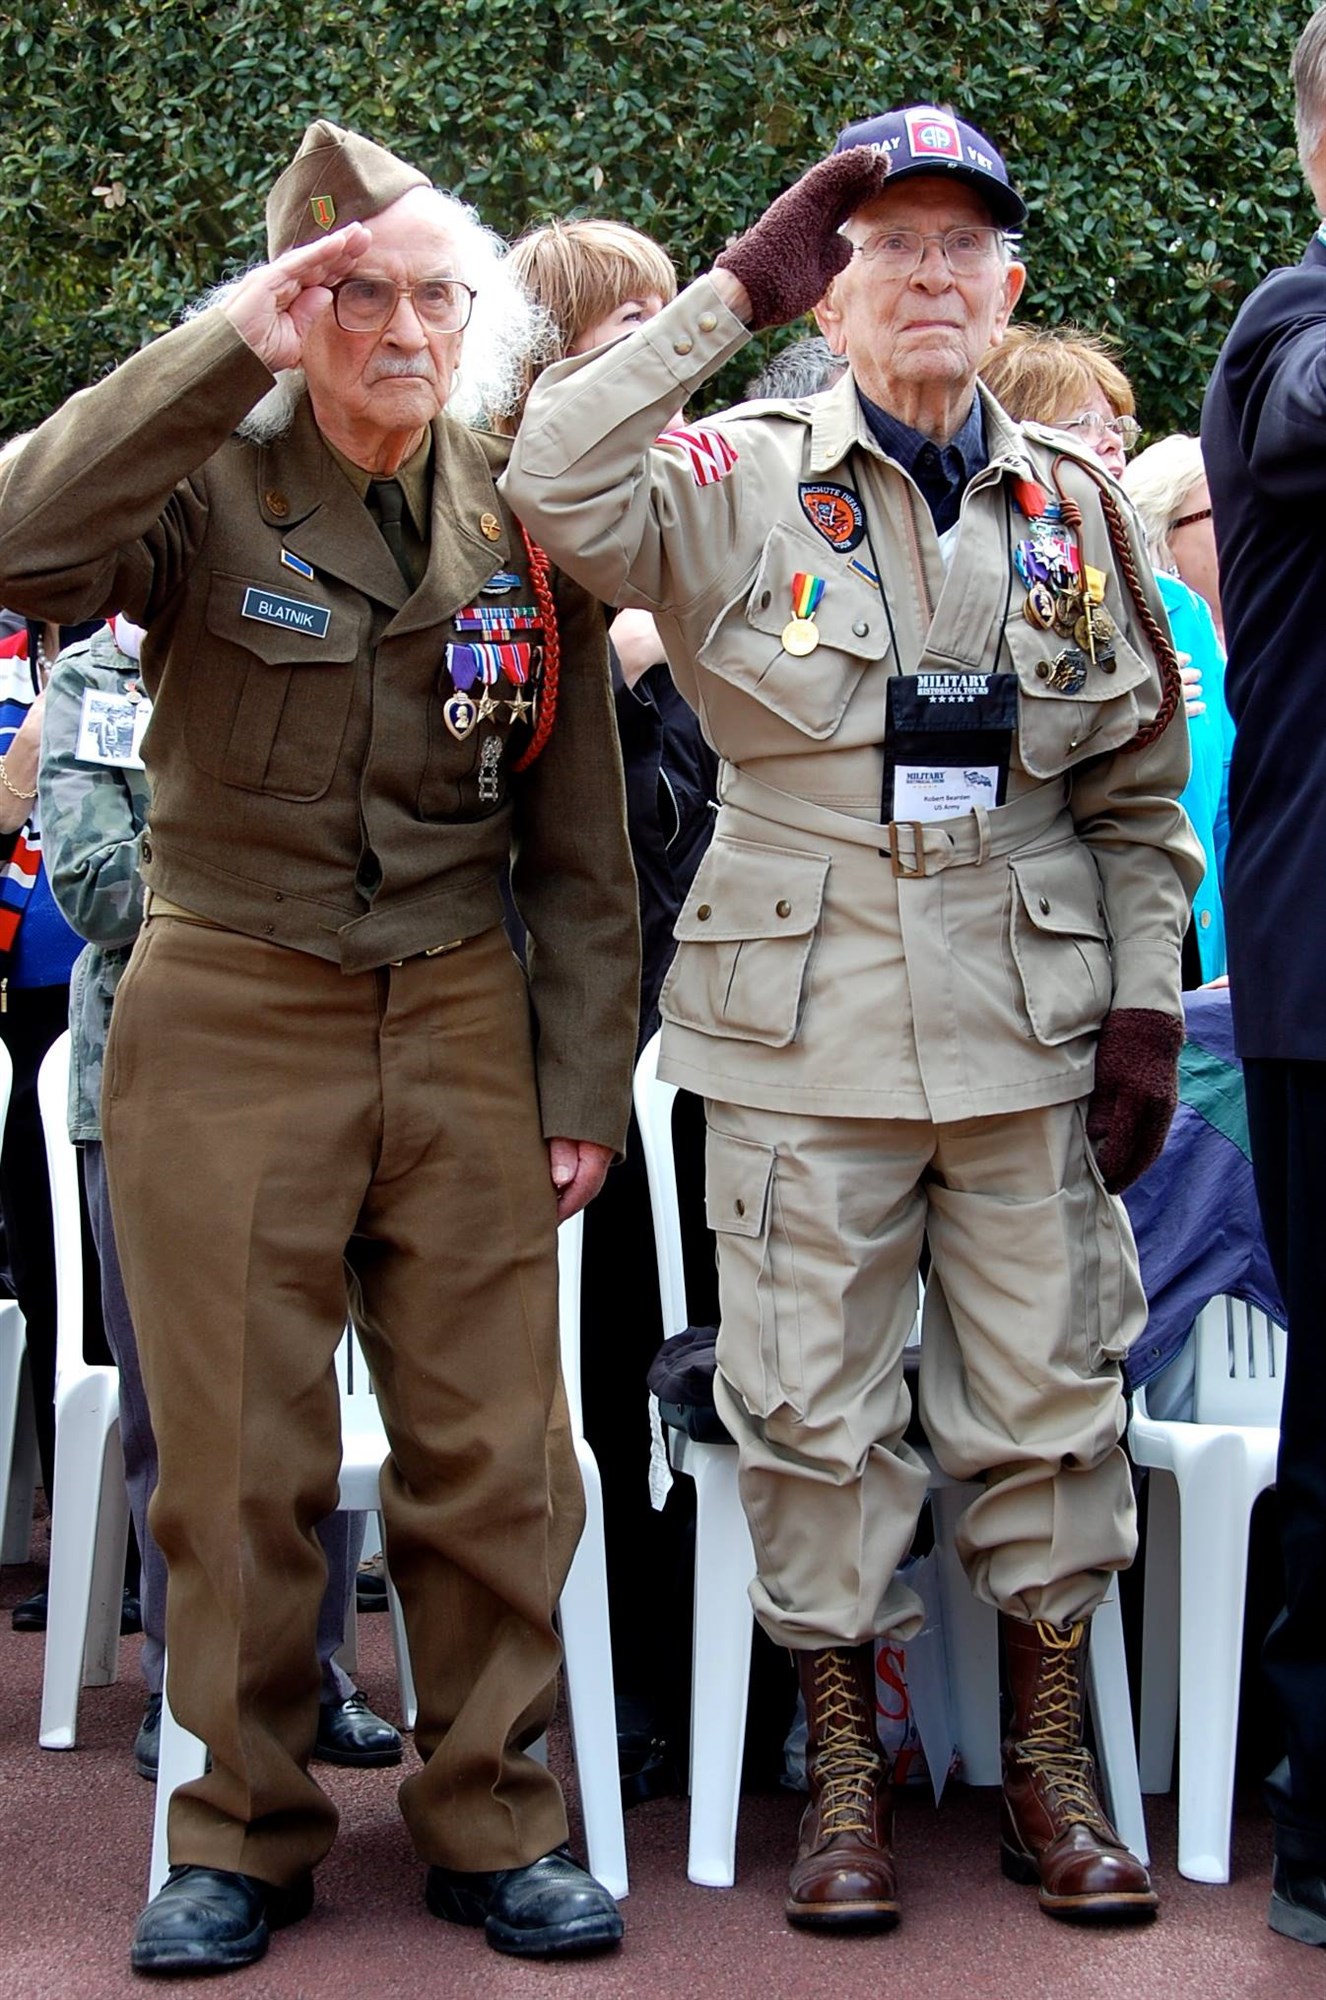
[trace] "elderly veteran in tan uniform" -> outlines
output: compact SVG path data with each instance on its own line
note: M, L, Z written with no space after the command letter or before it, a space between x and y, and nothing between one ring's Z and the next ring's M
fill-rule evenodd
M336 1503L340 1412L332 1361L349 1306L371 1363L392 1448L382 1479L390 1565L407 1613L423 1764L400 1787L435 1914L481 1924L497 1948L535 1957L608 1945L622 1934L613 1899L570 1860L559 1784L528 1751L549 1720L560 1656L553 1615L584 1513L557 1359L555 1226L592 1196L624 1135L638 973L635 902L599 607L535 551L493 485L508 445L455 422L443 406L521 303L474 214L380 147L319 121L268 199L269 263L60 411L2 466L0 596L58 619L119 609L147 627L142 670L156 706L144 749L154 805L142 846L150 915L117 995L108 1051L103 1124L117 1235L161 1453L153 1526L168 1560L171 1705L211 1748L212 1771L173 1801L170 1881L140 1919L132 1962L157 1973L243 1964L265 1950L269 1927L305 1914L337 1814L306 1769L317 1720L316 1618L325 1569L313 1526ZM505 942L500 891L506 870L530 937L528 980ZM284 411L244 421L281 375Z
M1006 417L975 380L1024 283L1005 236L1026 214L991 143L949 114L918 106L857 128L649 326L604 352L548 370L534 389L503 490L558 557L597 595L654 612L676 677L724 760L717 834L677 924L678 952L663 993L663 1073L708 1100L708 1213L718 1235L722 1305L717 1402L741 1449L741 1487L759 1564L753 1603L766 1630L795 1651L809 1715L811 1789L786 1914L807 1927L886 1927L898 1917L887 1788L873 1729L874 1642L917 1631L918 1602L898 1577L926 1490L926 1469L903 1439L910 1408L902 1370L924 1237L932 1250L920 1368L920 1411L941 1465L986 1487L964 1516L961 1551L975 1590L1002 1612L1014 1717L1005 1752L1003 1866L1057 1916L1134 1917L1154 1909L1150 1880L1104 1817L1081 1731L1083 1652L1091 1613L1136 1546L1118 1360L1145 1320L1134 1249L1117 1193L1158 1151L1174 1101L1180 1038L1179 945L1201 859L1176 800L1189 766L1176 669L1136 523L1095 460ZM805 401L755 404L655 438L673 410L758 329L817 305L821 329L850 366L839 386Z

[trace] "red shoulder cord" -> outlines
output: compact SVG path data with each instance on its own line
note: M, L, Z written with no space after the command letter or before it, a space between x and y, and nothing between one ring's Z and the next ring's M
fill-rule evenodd
M1062 505L1067 526L1081 528L1081 511L1076 502L1064 493L1059 477L1059 467L1066 463L1085 473L1095 481L1111 544L1143 627L1157 659L1161 672L1162 698L1155 717L1124 746L1120 754L1136 754L1159 739L1171 722L1182 699L1182 680L1177 656L1170 640L1148 605L1139 577L1129 535L1116 497L1106 478L1084 463L1061 455L1055 459L1051 473Z
M530 743L511 767L513 773L521 773L530 767L543 750L552 732L556 711L560 664L560 640L548 558L544 551L534 542L522 522L518 523L527 554L531 584L543 623L543 648L544 654L537 723Z

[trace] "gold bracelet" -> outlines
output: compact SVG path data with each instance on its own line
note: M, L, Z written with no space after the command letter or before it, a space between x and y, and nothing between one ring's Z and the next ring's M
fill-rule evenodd
M30 802L36 799L38 795L36 788L31 791L24 791L17 788L11 780L8 773L4 756L0 754L0 782L13 797L24 802Z

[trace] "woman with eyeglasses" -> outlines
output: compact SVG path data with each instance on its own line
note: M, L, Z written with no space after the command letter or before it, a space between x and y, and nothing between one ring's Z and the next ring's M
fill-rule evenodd
M1221 891L1228 834L1228 783L1235 728L1224 697L1225 656L1216 546L1200 439L1177 433L1149 446L1127 469L1122 483L1140 518L1176 642L1202 666L1205 707L1198 717L1189 716L1193 771L1182 801L1207 853L1207 871L1194 902L1193 926L1199 950L1204 984L1224 977L1225 933Z
M986 385L1012 417L1061 429L1097 456L1138 507L1181 666L1190 735L1192 774L1180 800L1202 842L1207 866L1184 942L1182 983L1187 990L1223 977L1226 965L1220 884L1227 836L1228 769L1233 730L1224 703L1224 653L1218 633L1218 590L1208 608L1207 594L1214 579L1214 559L1199 578L1177 568L1177 556L1168 545L1162 554L1152 521L1140 501L1136 473L1164 446L1151 447L1126 471L1127 456L1140 438L1132 386L1101 338L1074 326L1047 328L1011 326L1002 344L989 355L979 371ZM1165 525L1194 541L1202 527L1206 493L1197 440L1190 440L1198 458L1195 471L1189 465L1184 485L1187 500L1166 513ZM1184 551L1197 563L1196 549Z
M1075 327L1051 329L1014 324L981 366L981 377L1002 406L1018 420L1042 423L1070 432L1079 444L1093 451L1116 479L1122 477L1127 456L1140 437L1132 388L1102 339Z

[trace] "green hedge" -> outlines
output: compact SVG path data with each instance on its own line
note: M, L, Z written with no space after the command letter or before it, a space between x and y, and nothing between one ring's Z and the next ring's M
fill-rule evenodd
M0 232L7 268L0 341L0 437L24 427L172 320L183 302L260 251L263 194L309 119L323 113L388 143L466 197L503 233L566 211L612 213L660 237L686 274L700 268L855 117L900 101L947 101L1000 143L1031 206L1024 318L1073 319L1117 334L1148 430L1195 426L1203 384L1234 309L1268 267L1295 258L1313 220L1295 162L1286 67L1309 6L1250 6L1239 0L924 0L906 6L722 0L170 0L11 0L0 34L6 103L0 129ZM717 385L729 398L762 357L752 350Z

